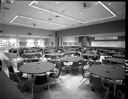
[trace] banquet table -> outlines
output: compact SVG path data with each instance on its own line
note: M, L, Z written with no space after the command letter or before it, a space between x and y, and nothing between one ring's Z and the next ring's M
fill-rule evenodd
M125 58L125 55L117 54L115 54L111 56L114 56L112 57L119 58Z
M77 51L66 51L65 54L73 54L77 53Z
M66 57L60 58L61 61L70 62L77 62L81 60L83 60L83 58L81 57L76 57L72 56L74 57L71 56L70 57Z
M66 54L62 53L47 53L49 54L44 54L48 56L55 57L64 56Z
M87 58L94 58L98 57L98 54L90 53L83 53L82 55L85 59L85 55Z
M98 54L88 53L83 53L82 56L94 57L98 56Z
M109 55L118 54L120 52L110 51L106 53Z
M24 55L34 55L41 54L42 56L42 52L30 52L28 53L24 53Z
M49 62L45 62L39 61L41 62L33 62L24 64L19 68L19 72L20 71L24 73L31 74L33 78L34 74L40 74L45 73L53 69L54 67L55 66L51 63ZM33 81L32 83L32 99L33 99Z
M93 65L87 69L91 72L91 73L101 77L103 77L107 79L111 79L114 80L115 84L114 85L114 94L115 96L116 86L116 80L121 80L125 79L125 69L120 66L121 65L115 65L117 64L113 65L107 65L103 64L101 65Z
M125 63L125 59L117 58L113 58L112 57L108 58L104 59L104 60L112 62L121 64Z

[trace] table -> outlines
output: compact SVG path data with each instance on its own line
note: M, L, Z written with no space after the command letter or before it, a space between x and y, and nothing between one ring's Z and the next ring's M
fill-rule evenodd
M108 58L104 59L104 60L117 63L121 64L125 63L125 59L117 58Z
M98 54L88 53L83 53L82 56L90 56L88 57L92 56L90 57L94 56L94 57L98 56Z
M55 57L64 56L66 54L62 53L47 53L49 54L44 54L48 56Z
M59 59L63 62L68 62L67 66L68 64L68 70L70 70L70 66L74 63L72 62L78 62L84 59L81 57L70 56L66 57L64 57Z
M77 62L81 60L83 60L83 58L81 57L75 57L69 56L71 57L66 57L60 58L61 61L72 62Z
M78 52L79 51L67 51L64 53L69 54L74 54Z
M19 69L19 71L29 74L33 75L32 76L32 78L34 74L39 74L47 72L53 69L54 67L55 66L51 63L49 62L45 62L39 61L41 62L34 62L23 64ZM32 99L33 99L33 81L32 83Z
M115 81L114 88L114 94L115 96L116 86L116 80L121 80L125 79L125 69L121 67L118 65L119 66L115 65L108 65L102 64L104 65L93 65L87 69L90 71L90 72L101 77L108 78L109 79L113 79Z
M42 52L31 52L29 53L25 53L22 55L36 55L39 54L37 55L41 54L42 56Z
M82 55L83 57L86 56L89 58L93 58L94 56L94 58L100 56L98 54L88 53L83 53Z
M125 58L125 55L117 54L115 54L111 56L114 56L112 57L121 58Z
M110 51L106 53L109 55L118 54L120 52Z

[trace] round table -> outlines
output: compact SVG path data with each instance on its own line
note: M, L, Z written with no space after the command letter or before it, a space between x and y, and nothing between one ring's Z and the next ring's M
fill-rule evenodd
M94 57L98 56L98 54L88 53L83 53L82 56Z
M40 61L42 62L34 62L23 64L19 69L19 71L30 74L32 74L32 78L34 74L39 74L47 72L53 69L54 67L54 65L52 63L48 62L44 62ZM32 83L32 99L33 99L33 81Z
M98 57L98 54L88 53L83 53L82 55L85 59L85 55L87 58L94 58Z
M67 51L64 53L69 54L74 54L78 52L76 51Z
M114 88L114 94L115 96L116 84L116 80L121 80L125 79L125 69L121 67L118 65L106 65L102 64L104 65L93 65L87 69L91 72L91 73L99 76L102 77L110 79L113 79L115 81Z
M54 57L55 55L55 57L60 56L64 56L64 53L47 53L49 54L45 54L45 55Z
M125 63L125 59L115 58L108 58L104 59L104 60L117 63L121 64Z
M50 71L51 70L54 68L53 64L49 62L44 62L40 61L42 62L36 62L26 63L22 65L19 69L20 71L25 73L32 74L38 74Z
M106 53L109 55L118 54L120 52L110 51Z
M120 65L108 65L102 64L104 65L92 65L92 66L88 68L90 72L94 74L102 77L111 79L120 80L125 79L125 72L124 68L120 67Z
M111 56L114 56L112 57L121 58L125 58L125 55L115 54Z
M59 59L62 61L71 62L77 62L81 60L83 60L83 58L81 57L64 57Z

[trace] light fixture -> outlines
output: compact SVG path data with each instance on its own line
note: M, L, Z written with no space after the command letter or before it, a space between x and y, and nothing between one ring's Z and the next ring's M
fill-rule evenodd
M100 1L97 2L100 4L108 11L114 16L112 17L116 17L116 14L113 12L106 6Z
M19 17L17 16L16 16L9 22L11 23L17 18Z
M58 4L60 4L60 2L55 2Z
M36 26L36 24L34 23L31 25Z
M111 5L111 3L108 3L108 5Z

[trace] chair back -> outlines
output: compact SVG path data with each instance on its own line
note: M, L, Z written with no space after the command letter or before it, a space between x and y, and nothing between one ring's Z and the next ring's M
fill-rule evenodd
M18 69L23 65L23 61L21 61L17 63L17 69Z
M73 62L72 67L79 67L80 63L78 62Z
M59 78L60 74L62 69L57 69L53 74L52 72L50 76L54 78Z
M89 69L84 69L84 67L82 67L81 72L83 78L89 78L90 74L91 73L87 70Z
M93 87L100 90L104 90L105 89L101 80L101 78L93 75L90 75L90 83L92 83Z
M59 77L62 69L59 69L58 72L57 79Z
M56 61L56 65L55 68L60 69L62 68L64 64L62 64L64 63L60 61Z
M87 61L83 60L82 62L82 66L83 68L86 64L87 66Z
M9 77L12 81L17 82L21 81L20 80L18 76L14 71L13 67L11 65L9 68L8 66L9 73Z
M14 70L12 66L8 67L9 72L14 73Z

